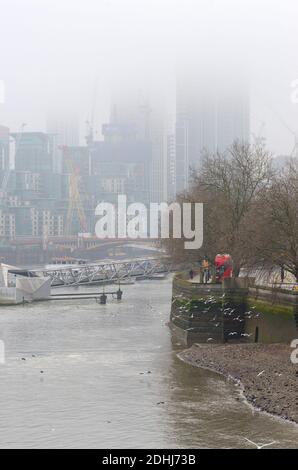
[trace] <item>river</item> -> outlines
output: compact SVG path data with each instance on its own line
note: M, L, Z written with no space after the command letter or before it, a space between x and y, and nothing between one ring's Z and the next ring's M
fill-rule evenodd
M0 448L7 448L152 448L208 448L253 447L245 438L261 443L275 441L274 447L298 447L298 427L294 425L252 410L241 397L238 388L218 375L192 367L180 361L176 355L183 347L173 341L168 325L171 297L171 280L138 282L134 285L123 286L124 296L121 302L109 299L107 305L99 305L93 299L41 302L0 309L0 339L5 342L6 354L5 364L0 364ZM85 290L97 290L94 286Z

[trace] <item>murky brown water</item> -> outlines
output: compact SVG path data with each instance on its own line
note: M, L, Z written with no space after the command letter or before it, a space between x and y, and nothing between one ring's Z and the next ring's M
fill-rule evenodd
M146 447L252 447L244 437L260 443L275 441L274 447L298 447L298 427L251 410L239 395L238 389L217 375L190 366L177 359L176 354L181 346L173 344L167 324L170 308L171 286L170 281L146 281L130 286L123 286L124 296L122 303L110 300L106 306L100 306L93 300L42 302L19 307L0 308L0 338L6 342L6 365L0 365L0 447L52 447L56 448L81 447L85 448Z

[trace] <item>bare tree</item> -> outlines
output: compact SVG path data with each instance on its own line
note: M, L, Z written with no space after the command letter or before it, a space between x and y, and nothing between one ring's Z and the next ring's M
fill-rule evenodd
M207 203L206 212L211 209L213 221L213 229L216 233L218 249L227 252L232 256L234 276L237 276L242 266L253 260L254 254L253 235L252 231L254 227L249 223L260 195L269 184L272 177L271 155L265 148L262 142L256 142L252 144L235 142L224 154L206 155L202 165L202 169L196 180L203 190L213 195L212 209Z
M283 266L285 270L293 274L298 283L298 161L293 159L285 167L279 174L275 176L271 185L264 195L262 211L263 223L263 234L261 238L260 249L267 264Z
M212 259L217 252L229 253L233 259L234 275L238 275L242 266L253 260L255 253L253 242L253 231L254 227L251 223L253 212L264 189L268 187L273 174L271 164L271 155L260 141L253 144L235 142L225 153L205 154L200 171L193 175L193 182L191 191L182 197L185 200L204 203L204 244L198 255L206 254ZM182 246L180 243L179 250L176 243L175 252L181 254Z

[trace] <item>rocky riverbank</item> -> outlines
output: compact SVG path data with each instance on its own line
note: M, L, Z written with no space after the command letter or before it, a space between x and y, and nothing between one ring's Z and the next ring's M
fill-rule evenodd
M292 350L288 344L214 344L210 345L202 344L196 344L178 355L181 359L195 366L206 368L222 374L227 377L231 377L242 385L244 394L249 403L261 410L298 423L298 364L294 365L290 360Z

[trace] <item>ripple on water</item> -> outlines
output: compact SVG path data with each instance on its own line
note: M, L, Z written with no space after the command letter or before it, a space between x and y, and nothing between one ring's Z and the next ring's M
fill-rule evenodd
M239 390L218 375L189 366L176 357L177 348L183 348L180 344L172 345L170 331L165 324L168 320L171 300L171 281L150 281L142 289L140 284L124 287L123 302L110 302L104 307L90 301L44 302L2 309L0 317L0 331L6 347L6 364L0 367L0 447L101 447L105 448L126 447L202 447L251 447L246 437L257 443L276 441L275 447L298 447L298 431L296 427L251 410L239 395Z

